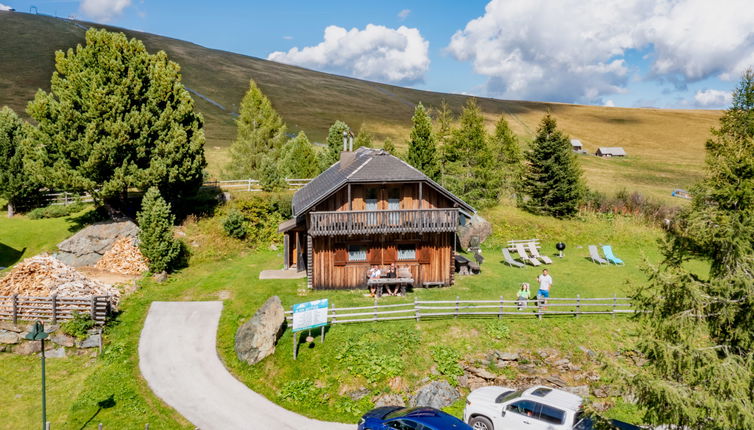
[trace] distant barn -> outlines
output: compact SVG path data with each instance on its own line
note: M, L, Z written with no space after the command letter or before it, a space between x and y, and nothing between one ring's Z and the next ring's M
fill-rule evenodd
M621 147L599 147L595 154L596 156L607 157L625 157L627 152Z
M583 147L581 141L577 139L571 139L570 141L572 148L572 149L574 152L578 152L583 150Z

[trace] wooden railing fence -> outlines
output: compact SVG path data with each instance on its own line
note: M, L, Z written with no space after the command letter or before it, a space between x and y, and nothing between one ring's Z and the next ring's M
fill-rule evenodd
M498 300L462 300L458 297L454 300L428 301L416 299L412 302L397 304L380 305L376 299L373 306L347 307L337 308L333 303L328 311L328 324L335 324L415 319L417 322L423 319L434 319L468 317L496 317L513 316L541 318L548 315L592 315L603 314L610 315L629 314L634 312L630 299L615 296L611 298L550 298L545 301L536 299L526 301L506 300L501 296ZM286 317L290 324L292 320L292 311L286 311Z
M75 297L60 297L55 295L48 297L32 297L12 295L10 296L0 296L0 320L9 320L16 324L19 320L24 321L43 320L50 321L54 324L60 321L65 321L73 318L74 313L88 314L97 324L104 324L111 310L111 296Z
M308 232L313 236L356 234L373 234L423 232L454 232L458 224L458 209L403 209L401 210L350 211L324 211L311 213L311 225Z

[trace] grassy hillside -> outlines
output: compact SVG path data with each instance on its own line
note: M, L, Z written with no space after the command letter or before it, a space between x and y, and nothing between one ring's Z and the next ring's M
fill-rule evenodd
M184 84L194 92L194 98L206 121L207 151L211 173L216 174L219 166L227 157L227 147L235 136L234 113L250 79L255 79L294 132L302 128L312 140L323 140L328 127L336 119L342 119L355 128L364 127L377 136L378 141L390 136L400 147L407 137L414 105L420 101L429 106L438 106L444 98L455 112L460 112L466 96L415 90L332 75L203 47L187 42L135 31L115 29L142 40L150 51L164 50L182 66ZM484 111L490 131L500 114L505 115L515 132L525 139L531 138L542 115L549 109L556 117L561 127L573 137L581 140L588 151L593 152L599 146L624 146L630 157L625 160L601 160L584 156L583 161L589 185L597 190L610 191L625 187L668 199L670 190L689 186L699 175L703 158L703 144L719 116L720 111L609 108L602 107L489 99L481 98L478 102ZM54 52L83 42L85 30L91 24L20 13L0 12L0 106L8 105L21 114L38 88L47 89L53 68Z

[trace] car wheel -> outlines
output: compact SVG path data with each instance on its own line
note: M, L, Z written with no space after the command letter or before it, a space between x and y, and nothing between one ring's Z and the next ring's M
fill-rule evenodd
M493 426L491 422L485 417L481 416L475 416L469 420L469 424L473 429L478 430L493 430Z

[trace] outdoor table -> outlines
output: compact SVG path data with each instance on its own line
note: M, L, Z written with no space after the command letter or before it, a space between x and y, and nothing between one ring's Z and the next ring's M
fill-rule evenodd
M376 279L368 279L367 283L368 287L374 286L376 289L376 293L377 297L381 297L385 285L400 285L400 294L405 297L406 289L406 285L415 283L413 278L378 278Z

